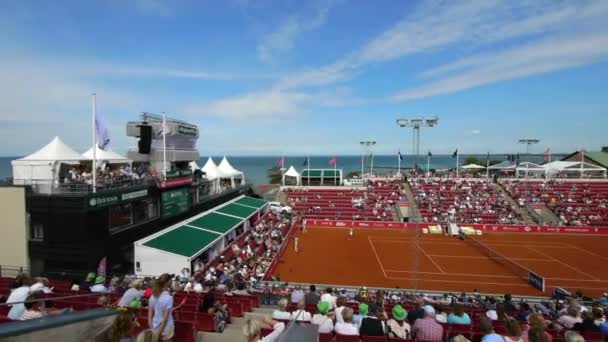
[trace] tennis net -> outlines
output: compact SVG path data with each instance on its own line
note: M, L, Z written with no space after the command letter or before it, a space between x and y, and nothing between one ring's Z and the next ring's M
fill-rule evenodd
M468 236L465 236L465 241L476 248L490 259L500 264L511 271L514 274L520 277L536 288L544 292L545 290L545 279L541 276L528 268L508 258L491 248L469 234Z

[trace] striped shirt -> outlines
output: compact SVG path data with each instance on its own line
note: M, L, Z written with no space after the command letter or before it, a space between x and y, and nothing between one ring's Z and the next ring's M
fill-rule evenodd
M424 317L426 318L416 320L412 329L415 336L417 340L422 341L442 341L443 335L443 327L435 321L434 317Z

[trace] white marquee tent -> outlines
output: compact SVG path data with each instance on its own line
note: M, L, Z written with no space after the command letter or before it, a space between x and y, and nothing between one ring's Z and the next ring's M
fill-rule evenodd
M130 163L132 161L108 149L103 150L96 145L97 149L95 155L97 162L106 162L112 164L119 164ZM93 147L82 154L85 160L93 160Z
M232 188L236 187L235 186L235 178L241 178L241 185L244 185L245 183L244 173L235 169L228 161L226 157L224 156L218 167L218 168L221 173L221 178L230 179Z
M289 166L291 167L284 173L282 177L282 182L284 186L286 183L286 178L288 177L293 179L294 177L295 179L296 185L301 185L301 176L296 170L293 166Z
M15 160L11 162L13 169L13 184L20 185L42 183L50 184L57 179L60 163L73 164L78 164L85 158L63 142L59 137L55 137L52 141L37 151L25 157Z

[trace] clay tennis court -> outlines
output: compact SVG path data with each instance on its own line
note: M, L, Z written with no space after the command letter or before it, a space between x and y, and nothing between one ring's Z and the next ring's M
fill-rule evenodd
M305 234L299 230L296 234L299 238L299 252L295 253L292 238L273 274L283 281L358 286L401 288L459 292L477 289L482 293L532 295L544 295L509 268L486 256L479 248L451 236L420 234L418 247L415 243L415 233L414 229L354 229L354 238L349 239L347 228L326 228L310 227ZM608 269L604 266L608 260L608 236L592 235L524 233L486 233L476 239L515 263L537 273L546 279L546 295L557 286L572 290L581 290L586 294L596 296L608 290ZM418 258L418 270L415 263L416 254Z

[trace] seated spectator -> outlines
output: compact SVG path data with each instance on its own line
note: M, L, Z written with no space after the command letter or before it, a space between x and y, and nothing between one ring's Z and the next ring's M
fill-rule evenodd
M137 279L131 284L131 286L122 296L118 302L117 306L124 307L129 307L133 303L140 303L141 298L142 294L140 290L141 288L141 280Z
M447 323L452 324L469 325L471 324L471 320L469 316L465 311L463 305L461 305L457 304L454 308L454 312L449 314L447 318Z
M435 317L435 311L433 307L429 305L427 305L422 308L424 312L424 317L416 320L413 326L412 330L412 334L417 340L422 341L442 341L443 333L443 328L440 324L436 322Z
M18 279L16 278L17 283L17 287L13 289L6 301L6 304L17 303L19 304L8 305L12 308L7 315L8 318L15 320L19 319L26 309L23 303L19 303L24 301L28 298L32 281L27 275L21 274Z
M90 292L95 293L106 293L109 291L108 290L104 284L105 282L105 278L102 276L97 276L95 279L95 285L91 287L90 288Z
M344 322L340 322L336 323L334 330L336 334L347 335L358 335L359 331L358 327L353 323L353 310L349 307L347 307L342 310L342 315Z
M326 290L326 292L321 296L320 300L323 301L327 301L331 303L332 304L332 308L335 308L336 306L337 297L333 295L333 289L330 287L329 286Z
M291 320L302 321L307 321L307 322L311 321L311 315L309 312L305 311L305 304L304 299L301 299L297 304L297 308L299 309L291 313Z
M393 307L392 314L393 317L387 322L388 328L389 337L392 337L404 339L410 339L410 334L411 328L406 320L408 313L401 305L398 304Z
M359 331L359 336L384 336L386 333L386 325L385 327L386 316L383 312L379 312L375 314L377 315L372 315L364 318L361 323Z
M278 305L278 310L275 310L272 315L272 318L276 320L290 320L291 318L291 313L286 311L287 306L289 301L285 298L283 298L279 300Z
M334 330L334 325L332 319L328 315L331 305L329 302L322 301L317 304L317 308L319 313L315 314L312 318L311 323L319 326L319 333L330 333Z
M341 313L347 303L347 301L345 297L341 296L337 299L336 307L337 306L335 310L334 309L336 322L343 322L342 314Z
M434 307L436 311L436 315L435 318L437 322L442 323L447 323L447 313L446 313L443 305L439 304L440 305L435 305Z
M564 338L565 342L585 342L585 340L578 332L574 331L566 331L564 335Z
M572 329L576 323L581 323L582 319L580 315L581 307L577 304L573 304L567 307L566 314L561 316L558 321L564 328L568 329Z
M294 289L291 294L291 303L297 304L298 303L302 300L304 299L304 293L299 285L297 285Z
M495 333L493 329L492 322L489 318L485 317L481 317L479 323L479 329L483 335L482 339L480 340L483 342L505 342L501 336Z
M248 319L243 326L242 330L247 342L274 342L283 331L285 327L284 323L275 321L265 316L263 324L270 326L273 330L270 334L264 337L261 336L261 331L262 323L254 320Z
M309 291L305 294L305 303L308 304L312 304L316 305L320 302L320 298L319 294L316 293L316 286L314 285L310 285Z
M504 338L504 342L523 342L522 333L521 328L519 322L513 319L510 319L506 321L506 327L507 333L503 336Z

